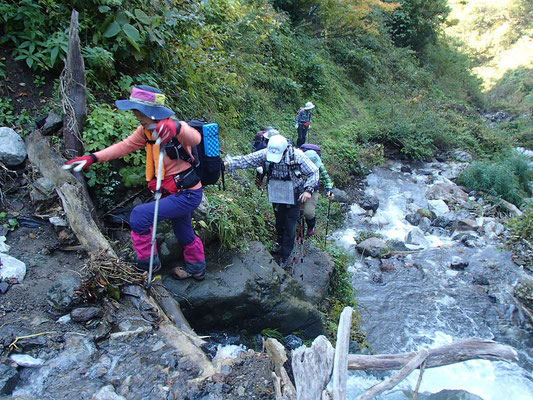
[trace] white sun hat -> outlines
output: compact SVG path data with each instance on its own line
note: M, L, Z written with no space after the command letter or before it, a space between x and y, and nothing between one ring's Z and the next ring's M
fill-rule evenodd
M307 110L313 109L315 107L313 103L312 102L309 102L305 103L304 109Z
M271 139L273 136L281 134L279 132L279 131L271 127L270 128L269 130L267 127L267 131L264 133L263 137L267 139Z
M284 153L288 146L288 142L286 138L278 134L272 137L269 141L267 147L267 156L266 154L267 161L275 163L279 163L282 158Z

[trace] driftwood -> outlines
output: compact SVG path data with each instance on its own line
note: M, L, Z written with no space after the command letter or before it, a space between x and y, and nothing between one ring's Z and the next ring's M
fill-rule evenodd
M334 353L334 349L326 338L321 335L316 338L310 348L302 346L293 351L292 364L297 393L296 400L303 400L327 398L323 392L331 377L333 367Z
M33 166L37 168L43 177L52 182L60 198L70 226L78 239L88 252L97 253L100 249L113 258L117 257L109 242L105 239L92 216L93 207L87 200L81 184L68 172L61 168L64 162L62 158L52 150L47 141L37 130L28 135L25 140L28 153L28 157Z
M347 306L341 315L339 323L336 352L324 336L317 337L310 348L303 346L293 351L292 364L296 389L296 394L283 390L278 366L285 362L286 357L280 356L271 356L276 366L276 374L273 374L276 393L276 400L328 400L335 399L344 400L346 396L346 373L348 369L355 370L400 370L397 374L385 381L371 388L361 395L357 400L368 400L393 387L408 376L411 372L420 367L420 372L414 393L416 398L425 368L437 367L474 359L497 360L511 362L518 362L518 354L512 347L500 344L493 341L476 338L465 339L440 347L402 354L380 355L354 355L348 354L348 348L352 309ZM331 394L326 388L333 375L333 389ZM273 352L269 350L269 354L280 353L279 349Z
M361 395L355 400L369 400L373 398L383 392L392 388L404 379L413 371L417 368L425 361L428 356L429 352L424 349L418 353L396 374L392 377L374 386Z
M292 400L296 398L296 390L292 382L289 377L284 365L288 358L284 347L280 342L273 338L268 338L265 343L266 351L274 365L274 372L272 372L272 376L275 390L276 400Z
M347 360L349 349L352 316L353 310L351 307L346 307L341 314L338 326L336 347L335 352L333 374L333 389L332 394L333 400L346 400L347 368L348 363Z
M442 366L473 359L498 360L510 362L514 362L518 361L518 356L516 351L512 347L500 344L494 341L476 338L470 338L435 348L429 350L426 367L430 368ZM382 355L354 355L350 354L348 357L348 369L353 370L394 370L401 369L411 359L417 354L413 353Z

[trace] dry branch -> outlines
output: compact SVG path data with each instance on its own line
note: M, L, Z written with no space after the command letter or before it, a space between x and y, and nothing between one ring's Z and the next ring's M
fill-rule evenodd
M518 361L518 356L516 352L512 347L500 344L490 340L475 338L469 338L452 343L448 345L430 349L426 367L430 368L442 366L473 359L498 360L510 362L514 362ZM348 355L348 369L355 370L394 370L401 369L411 359L416 355L416 351L411 353L382 355Z

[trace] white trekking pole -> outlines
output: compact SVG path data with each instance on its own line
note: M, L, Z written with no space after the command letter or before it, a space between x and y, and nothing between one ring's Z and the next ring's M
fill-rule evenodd
M156 236L158 217L159 201L161 197L161 189L162 171L164 152L165 145L161 145L160 148L158 163L158 168L156 184L155 199L154 215L152 236L151 243L151 251L150 255L149 268L148 281L146 287L147 291L150 288L152 280L153 267L153 263L155 252L156 240ZM160 145L162 140L158 137L155 144Z

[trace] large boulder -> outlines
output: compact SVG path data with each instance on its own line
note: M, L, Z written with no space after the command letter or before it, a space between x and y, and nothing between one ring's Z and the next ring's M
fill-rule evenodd
M199 332L206 332L219 329L233 329L244 330L250 333L257 333L266 328L276 329L285 334L300 330L310 338L323 333L322 316L314 305L323 297L328 283L324 283L325 278L329 279L329 272L332 268L331 261L325 257L321 258L311 253L310 246L306 246L306 252L303 264L299 258L294 266L294 278L290 276L279 266L261 243L252 242L246 252L231 252L214 261L208 260L208 273L205 281L197 282L191 279L180 281L167 276L163 279L163 283L180 303L183 313L191 325ZM314 288L308 287L313 283L313 279L320 279L322 283Z
M426 197L431 200L442 200L448 203L457 203L462 204L468 201L468 194L464 191L458 186L451 182L442 182L432 185L426 192Z
M13 167L21 164L27 158L27 152L25 144L23 140L13 129L5 127L0 127L0 162L2 162L9 167Z

